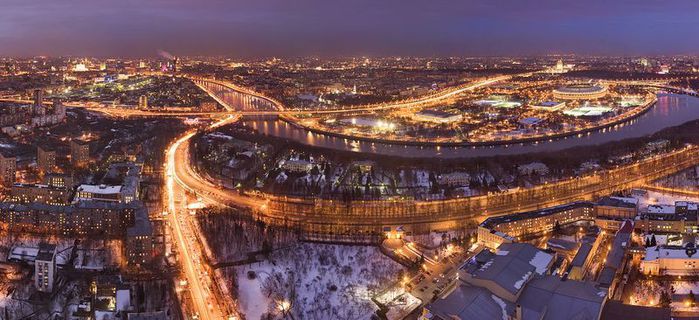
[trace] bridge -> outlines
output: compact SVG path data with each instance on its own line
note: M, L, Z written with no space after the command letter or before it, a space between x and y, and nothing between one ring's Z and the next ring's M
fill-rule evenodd
M326 114L330 114L362 111L366 112L390 109L417 107L439 103L459 95L465 92L471 91L503 81L507 80L513 77L531 75L531 71L526 73L511 75L502 75L490 78L480 79L472 83L467 83L459 86L451 87L423 96L417 98L373 104L354 106L344 106L337 108L315 110L291 109L284 106L280 101L246 89L241 89L240 87L228 82L207 78L187 77L221 104L231 106L231 103L224 98L220 96L220 92L227 90L248 94L252 96L253 102L260 100L272 104L272 108L277 110L269 110L251 111L239 110L242 115L257 115ZM234 107L230 109L238 109Z

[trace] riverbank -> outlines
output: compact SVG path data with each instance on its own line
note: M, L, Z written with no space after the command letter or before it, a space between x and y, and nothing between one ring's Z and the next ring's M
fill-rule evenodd
M625 115L618 119L595 126L568 131L558 133L521 138L480 141L453 141L437 142L421 140L417 141L398 139L388 139L371 137L359 135L351 135L307 125L303 124L293 117L288 115L280 115L278 119L299 129L308 131L315 134L324 135L337 138L374 143L379 143L389 145L400 145L430 147L474 147L503 146L518 144L543 142L551 140L582 135L600 131L627 123L648 112L657 102L657 97L647 101L635 111Z

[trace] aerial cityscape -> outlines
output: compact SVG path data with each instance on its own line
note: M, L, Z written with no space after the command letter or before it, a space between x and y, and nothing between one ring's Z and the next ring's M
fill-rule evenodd
M479 1L238 1L210 0L94 1L4 0L0 10L0 320L370 319L375 320L532 320L699 319L699 45L699 2L689 1Z

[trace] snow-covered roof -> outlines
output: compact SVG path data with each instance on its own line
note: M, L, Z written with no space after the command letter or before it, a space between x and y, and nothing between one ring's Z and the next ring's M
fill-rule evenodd
M514 313L515 307L512 303L506 301L494 295L487 290L479 287L466 285L461 285L448 296L443 299L438 299L431 303L425 307L432 315L440 318L449 319L456 316L460 319L508 319L510 315Z
M699 254L695 254L690 257L687 253L687 251L685 248L676 246L655 246L653 247L646 248L646 253L644 259L646 261L651 261L659 259L699 259Z
M630 197L611 197L609 198L617 200L631 204L636 205L638 204L639 200L638 198Z
M477 269L470 272L474 278L482 279L492 281L496 283L504 289L514 294L520 291L526 282L536 274L541 275L545 273L553 261L554 256L538 249L530 244L524 243L503 243L498 249L497 253L491 257Z
M675 214L675 206L673 205L650 205L646 208L648 213L657 214Z
M107 185L95 185L83 184L78 187L77 192L86 192L94 194L113 194L120 193L122 186L118 185L119 186Z

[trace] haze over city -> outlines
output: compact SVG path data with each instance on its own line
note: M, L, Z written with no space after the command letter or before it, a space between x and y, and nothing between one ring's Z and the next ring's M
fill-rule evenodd
M561 53L612 55L691 54L699 49L699 44L691 40L699 31L695 13L699 8L699 3L690 0L661 2L637 0L609 1L565 1L547 0L519 1L393 1L335 1L313 0L291 1L226 1L218 0L192 1L177 0L171 1L94 1L6 0L0 15L0 55L76 55L145 57L162 48L182 55L281 56L328 55L426 55L430 56L469 55L523 55Z

